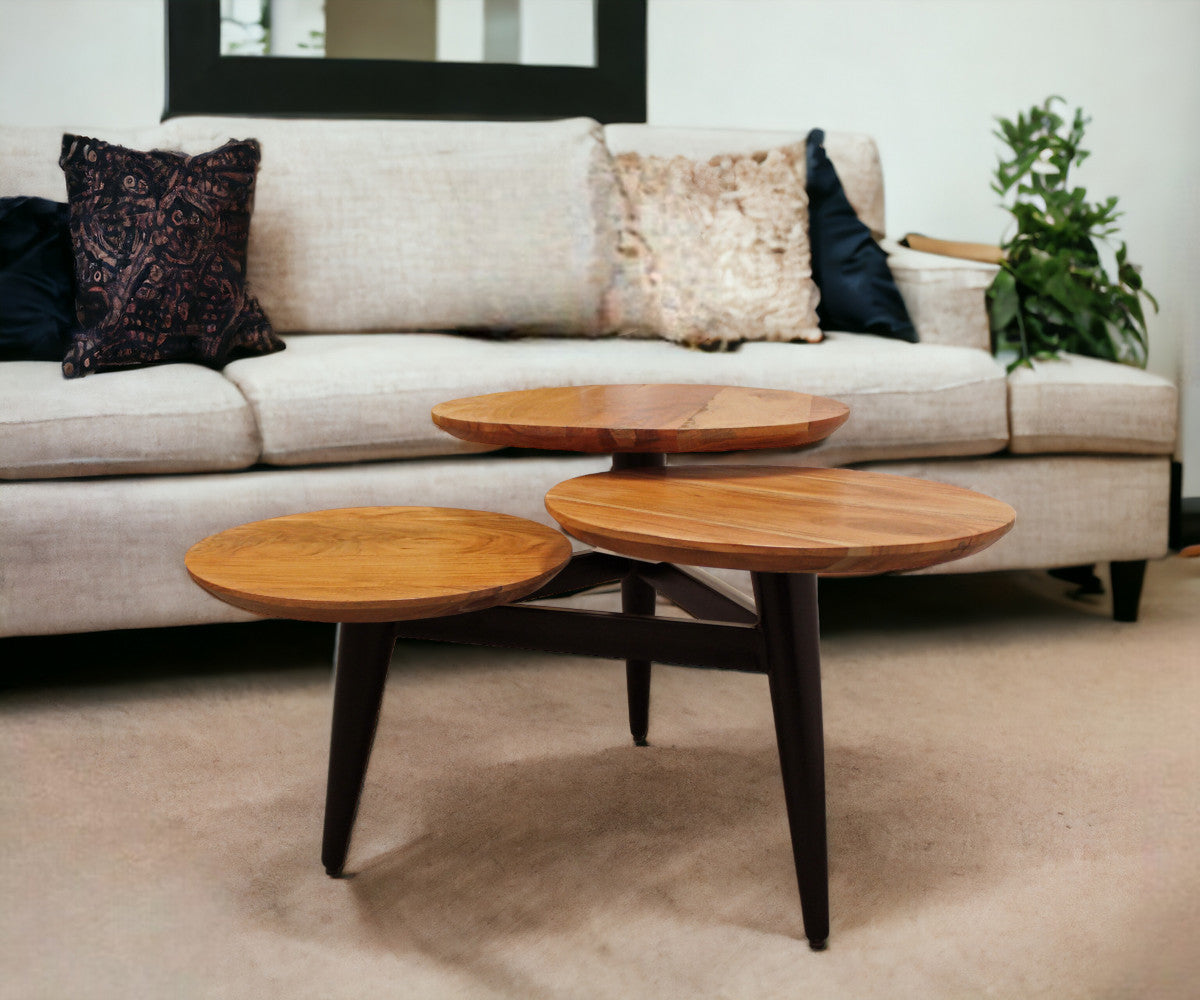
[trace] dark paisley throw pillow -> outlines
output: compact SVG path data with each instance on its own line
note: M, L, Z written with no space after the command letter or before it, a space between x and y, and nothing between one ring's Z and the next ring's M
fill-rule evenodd
M256 140L231 141L215 150L195 156L166 151L135 151L87 137L65 134L59 161L66 177L76 280L76 309L80 325L63 360L64 377L73 378L96 372L172 362L193 362L219 369L232 358L270 353L284 348L256 299L246 288L246 252L260 148Z

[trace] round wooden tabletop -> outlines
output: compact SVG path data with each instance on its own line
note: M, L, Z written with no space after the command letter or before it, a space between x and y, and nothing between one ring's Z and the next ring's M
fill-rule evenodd
M437 617L485 608L520 599L556 575L571 556L571 543L557 530L522 518L473 510L421 507L364 507L301 513L254 522L220 532L197 543L186 554L187 571L201 587L227 603L265 616L324 622L381 622Z
M1016 514L1008 504L979 493L941 483L856 470L734 466L718 467L695 466L605 472L571 479L552 488L546 496L546 509L568 533L585 542L630 557L702 566L773 572L811 572L832 575L860 575L917 569L966 556L992 544L1012 527Z
M619 384L555 387L488 394L440 403L432 409L433 423L457 437L477 443L516 447L598 453L681 453L795 447L822 440L848 419L849 407L835 400L784 390L693 384Z

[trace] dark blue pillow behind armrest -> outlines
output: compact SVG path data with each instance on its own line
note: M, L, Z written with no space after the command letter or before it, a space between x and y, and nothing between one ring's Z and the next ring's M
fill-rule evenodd
M812 129L806 140L807 184L813 277L820 291L817 313L822 330L871 333L911 342L918 342L917 334L887 263L886 254L873 239L867 226L860 221L849 202L834 167L824 151L824 130Z
M68 208L66 204L35 197L0 198L0 360L44 360L61 362L69 342L70 331L76 327L74 261L68 223Z

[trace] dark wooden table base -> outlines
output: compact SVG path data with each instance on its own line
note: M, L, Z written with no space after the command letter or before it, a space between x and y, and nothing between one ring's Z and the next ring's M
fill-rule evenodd
M399 636L625 659L631 734L639 746L648 742L651 670L654 662L767 673L805 933L813 949L824 949L830 929L816 572L863 574L916 569L970 554L1001 536L1013 524L1013 509L991 498L941 484L855 471L731 466L665 468L665 454L798 447L824 439L846 420L850 410L835 400L770 389L703 385L640 384L550 387L441 402L430 412L435 425L474 443L612 454L612 471L568 480L547 492L546 509L566 533L597 548L575 558L539 591L521 600L442 618L403 621L391 626L340 626L324 859L329 874L342 873L394 638ZM621 586L622 612L610 613L533 606L530 601L615 583ZM693 565L749 570L753 579L754 603L705 575L681 567ZM656 596L662 594L692 616L691 620L655 617Z
M756 607L706 574L667 563L649 563L599 552L577 555L555 579L522 602L459 615L392 623L345 623L338 626L331 744L322 860L330 876L342 875L380 708L388 665L397 637L537 650L626 660L630 725L634 743L647 744L652 662L767 673L769 683L805 933L813 949L824 949L829 931L826 825L816 575L754 572ZM576 593L620 582L624 609L621 613L532 606L529 601ZM653 616L656 595L666 596L694 618L680 619Z

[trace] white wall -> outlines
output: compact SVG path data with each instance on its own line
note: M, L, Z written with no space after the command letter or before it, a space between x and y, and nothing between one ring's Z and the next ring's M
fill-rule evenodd
M1187 495L1200 495L1200 373L1197 369L1200 303L1193 287L1200 265L1200 61L1194 54L1200 35L1200 0L649 0L649 120L655 124L800 129L814 126L871 133L884 159L890 233L916 230L952 238L993 242L1001 237L1005 218L988 186L998 145L991 135L994 115L1010 116L1055 92L1093 116L1086 143L1094 155L1078 174L1095 198L1117 194L1125 211L1121 234L1163 308L1151 319L1150 369L1183 380L1187 398L1184 452ZM163 109L163 17L161 0L0 0L0 123L94 128L152 124Z
M95 128L150 125L159 120L164 106L165 46L163 4L158 0L0 0L0 124L43 124L59 127Z

